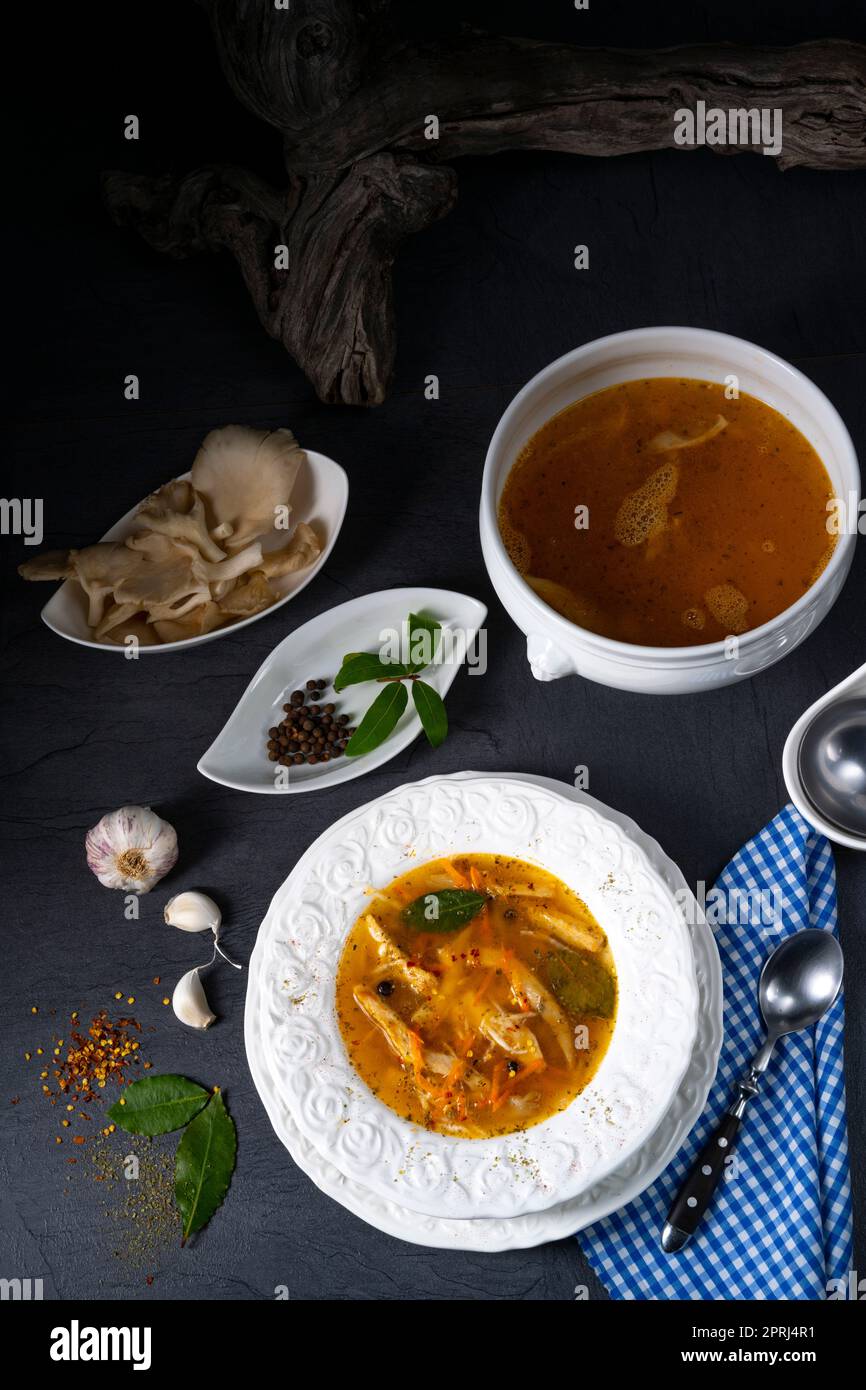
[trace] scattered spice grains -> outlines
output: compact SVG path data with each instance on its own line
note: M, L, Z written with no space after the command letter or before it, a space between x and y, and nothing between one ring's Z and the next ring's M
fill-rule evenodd
M56 1035L51 1044L51 1060L39 1073L41 1091L53 1106L63 1102L68 1116L77 1110L75 1118L90 1123L94 1117L78 1106L90 1104L110 1082L122 1087L131 1080L130 1071L139 1064L141 1023L131 1017L122 1017L113 1022L104 1009L91 1020L86 1034L74 1026L78 1018L77 1011L71 1015L72 1028L68 1040ZM85 1143L84 1135L75 1135L71 1141L78 1146ZM71 1119L65 1117L60 1123L65 1130L70 1127ZM103 1127L103 1134L112 1133L114 1125ZM45 1050L40 1046L34 1050L41 1057ZM55 1143L63 1143L63 1136L56 1136ZM29 1061L33 1053L27 1052L24 1057Z
M158 1256L180 1246L182 1226L174 1195L175 1134L154 1139L124 1134L112 1123L100 1123L99 1105L105 1088L112 1084L122 1087L134 1080L133 1069L150 1070L151 1061L141 1061L141 1024L131 1016L112 1020L103 1008L91 1021L85 1033L77 1027L79 1012L71 1013L69 1037L54 1035L39 1077L41 1090L52 1106L62 1106L61 1132L54 1137L55 1146L67 1144L72 1123L88 1132L70 1136L77 1155L65 1158L67 1181L93 1180L107 1221L111 1222L111 1244L114 1257L138 1268L154 1268ZM24 1054L26 1060L42 1056L47 1049L36 1047ZM118 991L114 997L134 1004L135 996ZM149 1273L146 1284L153 1285L155 1275ZM15 1095L10 1103L17 1106L21 1098ZM34 1004L31 1015L39 1012Z
M174 1195L174 1135L150 1139L140 1136L120 1136L114 1138L98 1135L88 1149L89 1165L82 1174L100 1185L100 1198L103 1209L112 1224L113 1256L135 1267L153 1267L159 1256L171 1249L180 1249L182 1226ZM135 1147L132 1155L127 1148L130 1144Z
M135 1034L141 1034L141 1026L136 1019L123 1017L113 1023L104 1009L93 1018L86 1036L76 1029L72 1031L65 1058L61 1056L64 1044L62 1039L58 1040L53 1052L58 1058L53 1074L59 1093L72 1099L88 1102L111 1080L122 1086L127 1079L127 1071L138 1059L136 1055L141 1045ZM43 1091L51 1094L50 1088L43 1085Z

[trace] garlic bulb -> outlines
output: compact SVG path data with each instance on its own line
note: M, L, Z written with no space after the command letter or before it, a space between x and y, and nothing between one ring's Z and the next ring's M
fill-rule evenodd
M85 842L88 865L104 886L136 893L147 893L175 864L178 854L177 836L173 827L148 807L125 806L104 816L87 833Z
M183 976L175 987L172 998L172 1007L179 1020L188 1026L198 1029L206 1029L217 1019L210 1009L200 977L200 971L206 967L197 967Z
M164 916L166 923L190 932L213 931L214 935L218 936L222 913L216 903L206 894L196 891L186 891L172 897L164 908Z

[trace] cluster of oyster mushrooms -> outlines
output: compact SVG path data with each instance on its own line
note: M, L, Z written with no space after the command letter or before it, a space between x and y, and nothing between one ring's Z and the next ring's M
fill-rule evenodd
M264 551L261 541L288 526L290 494L306 456L289 429L258 430L242 426L229 426L209 432L195 459L189 480L172 480L142 502L135 517L133 533L122 541L102 542L77 550L46 552L19 566L25 580L76 580L87 596L89 625L96 640L122 646L132 635L143 645L158 645L198 636L262 611L278 597L270 582L313 564L322 546L310 526L299 521L284 547Z

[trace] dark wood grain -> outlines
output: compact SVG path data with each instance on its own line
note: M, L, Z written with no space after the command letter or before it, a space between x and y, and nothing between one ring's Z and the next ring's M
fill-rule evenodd
M383 402L391 383L395 350L390 267L402 241L448 211L457 195L454 174L430 162L521 149L608 157L677 146L675 113L702 100L710 108L775 111L781 123L778 166L849 170L866 165L866 47L842 41L819 41L782 49L707 44L660 50L592 49L464 30L450 39L407 40L392 22L388 0L297 0L288 11L253 0L199 0L208 13L221 66L238 101L280 132L289 186L278 193L244 170L228 167L201 169L180 179L109 174L104 181L105 198L116 220L138 228L151 245L176 256L228 249L237 261L262 324L303 369L322 401L370 406ZM274 271L275 247L287 247L290 267ZM730 155L750 146L712 146Z

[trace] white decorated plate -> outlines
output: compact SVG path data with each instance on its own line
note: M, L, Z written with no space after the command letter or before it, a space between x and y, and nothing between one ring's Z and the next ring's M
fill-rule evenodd
M487 615L485 606L473 598L452 591L417 587L386 590L363 596L326 611L293 632L273 650L256 673L219 735L199 760L198 770L211 780L239 790L278 795L316 790L351 780L387 762L423 732L412 701L390 735L378 748L363 756L283 769L268 761L266 753L267 729L279 723L288 694L310 677L333 680L345 654L355 650L377 649L387 629L398 629L411 612L421 612L439 620L450 641L441 648L447 659L423 672L423 679L445 696ZM337 696L328 695L355 727L380 687L369 683L350 687Z
M348 479L342 467L328 457L313 451L305 451L307 460L299 472L291 498L291 522L304 521L313 527L323 548L315 562L306 569L272 580L272 588L280 594L275 602L260 612L199 636L153 646L139 645L139 654L165 653L193 647L225 636L276 611L307 586L326 563L341 529L348 503ZM95 640L87 621L87 599L76 580L66 580L44 606L41 616L46 625L59 635L78 644L104 651L126 653L125 647ZM139 503L102 536L103 541L123 540L133 532ZM286 544L287 532L275 532L262 540L263 550L276 549ZM180 479L187 480L191 475L187 471Z
M404 786L342 819L315 842L275 896L259 934L251 966L257 994L255 1019L247 1016L248 1047L264 1052L277 1106L285 1106L302 1139L350 1181L399 1206L438 1219L514 1218L578 1197L636 1154L669 1108L688 1067L697 1030L698 990L689 930L672 888L628 830L589 803L579 803L547 786L506 776L461 774ZM411 865L435 857L470 852L502 853L536 861L580 894L607 934L617 968L620 993L617 1022L608 1052L591 1082L566 1110L522 1133L485 1140L463 1140L432 1133L402 1119L376 1099L352 1069L340 1037L334 1005L334 978L343 940L367 900L365 888L384 885Z
M722 980L717 948L707 922L678 867L631 820L572 787L528 774L509 774L509 778L547 786L579 803L588 804L621 826L642 848L681 902L691 935L699 997L698 1030L687 1070L668 1111L639 1150L605 1179L578 1196L529 1215L500 1220L488 1219L449 1220L421 1215L348 1179L301 1136L280 1096L260 1030L262 975L255 967L262 957L254 955L248 979L245 1025L247 1053L252 1075L275 1131L300 1169L325 1193L361 1219L385 1233L408 1242L435 1248L493 1252L532 1246L572 1235L630 1202L654 1182L680 1148L702 1112L715 1075L722 1039Z

